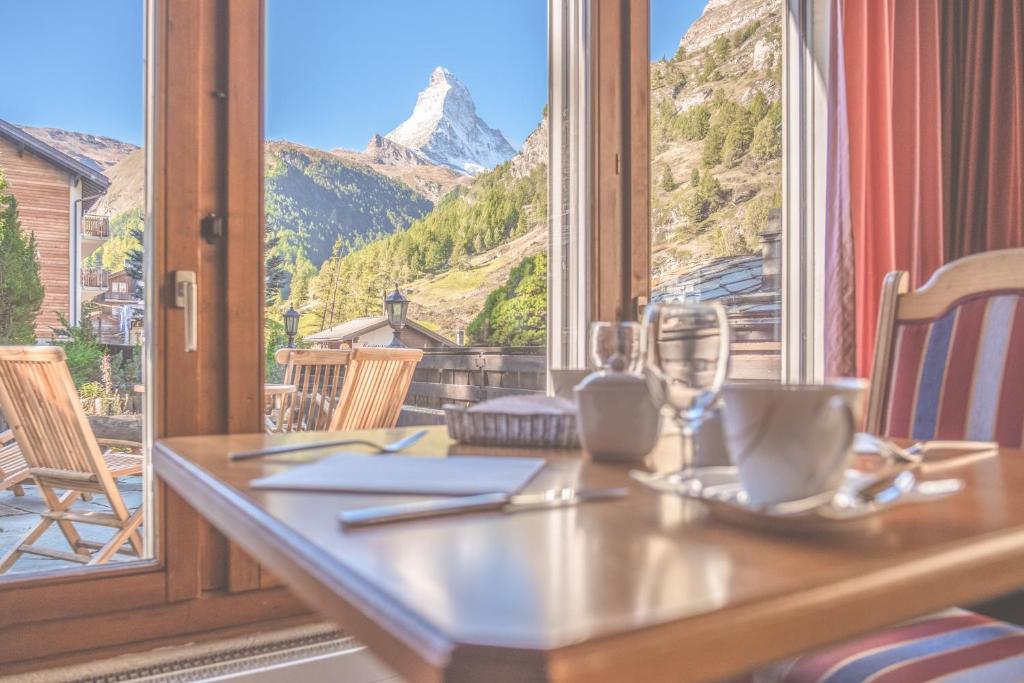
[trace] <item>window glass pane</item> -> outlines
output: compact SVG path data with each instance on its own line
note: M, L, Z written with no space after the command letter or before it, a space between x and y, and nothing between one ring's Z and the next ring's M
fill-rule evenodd
M781 337L781 193L782 114L780 97L782 35L780 1L756 2L745 0L651 0L651 157L652 301L692 299L721 301L728 310L733 336L731 375L737 378L780 378Z
M143 545L147 527L138 523L149 504L141 449L108 448L93 439L142 440L143 254L145 204L144 109L144 2L139 0L111 3L3 3L0 22L7 27L4 48L18 59L5 72L3 102L0 106L0 314L0 363L7 367L2 380L11 404L0 406L0 559L0 579L78 567L94 552L103 562L125 562L151 553ZM125 545L109 545L117 529L93 524L51 524L42 513L61 508L52 496L72 496L71 513L100 513L117 526L134 529ZM55 438L64 428L81 435L88 448ZM28 467L56 469L61 476L26 478ZM75 489L74 481L104 481L103 469L113 473L117 485L87 484ZM34 528L42 531L25 555L15 551ZM46 414L32 398L45 395L45 404L59 409ZM11 422L24 425L17 433L1 435ZM109 451L100 464L92 453Z
M398 344L425 350L406 403L401 422L440 422L442 404L475 402L516 390L541 392L545 386L548 220L547 141L547 2L540 0L504 3L450 0L429 3L268 0L265 215L267 247L267 383L287 386L267 388L268 428L284 430L322 428L328 416L309 410L301 375L288 375L275 352L289 346L332 350ZM409 306L385 313L384 297L397 289ZM288 329L288 310L298 315L294 330ZM315 393L332 390L321 377Z

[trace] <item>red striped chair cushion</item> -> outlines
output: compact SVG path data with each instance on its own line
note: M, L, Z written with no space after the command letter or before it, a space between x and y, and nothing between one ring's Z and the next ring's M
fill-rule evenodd
M917 439L961 439L996 442L1005 447L1021 447L1024 442L1024 297L1019 291L976 295L958 302L939 318L932 320L896 322L887 401L883 416L882 433L890 436Z
M1024 681L1024 629L958 608L954 608L925 618L907 623L772 667L752 676L754 681L776 681L782 683L920 683L939 680L949 683L976 683L992 681Z

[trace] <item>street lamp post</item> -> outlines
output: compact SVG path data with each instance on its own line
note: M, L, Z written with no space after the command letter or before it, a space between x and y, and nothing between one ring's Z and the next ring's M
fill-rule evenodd
M383 300L385 313L389 324L393 330L393 338L388 347L402 347L406 346L400 341L400 333L406 324L409 301L400 291L396 282L395 289L392 293L385 295Z
M297 333L298 322L300 315L291 305L288 310L283 315L283 319L285 331L288 338L288 348L294 348L294 339Z

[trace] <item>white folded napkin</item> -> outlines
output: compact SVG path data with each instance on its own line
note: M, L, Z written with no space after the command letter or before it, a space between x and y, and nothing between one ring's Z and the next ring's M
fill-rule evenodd
M486 493L502 493L513 494L521 490L546 463L542 458L487 456L468 456L434 457L394 455L337 454L313 463L302 465L250 482L253 488L260 489L407 494L420 495L468 495Z

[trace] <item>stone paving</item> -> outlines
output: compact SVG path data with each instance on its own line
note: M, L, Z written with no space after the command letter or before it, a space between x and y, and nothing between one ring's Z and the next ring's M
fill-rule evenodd
M35 485L25 485L25 496L17 496L10 490L0 491L0 555L4 554L40 520L39 514L47 508ZM83 566L76 563L33 555L23 555L5 575L47 571ZM119 488L126 505L132 510L136 510L143 500L142 476L123 477L119 481ZM36 543L42 546L69 552L69 546L55 523ZM108 540L114 533L114 529L93 525L75 525L84 539L102 542ZM110 512L110 505L104 495L94 494L92 501L78 501L72 508L78 511ZM132 561L133 557L118 554L110 562Z

